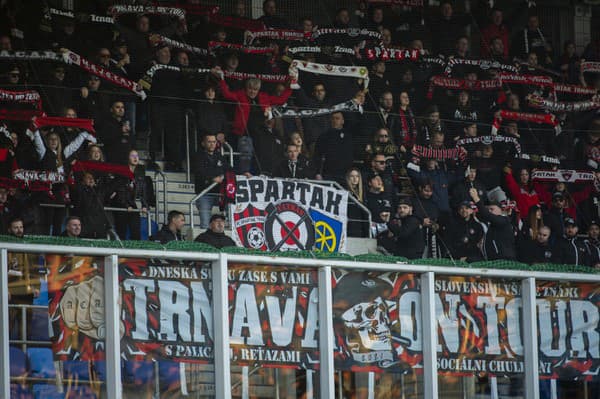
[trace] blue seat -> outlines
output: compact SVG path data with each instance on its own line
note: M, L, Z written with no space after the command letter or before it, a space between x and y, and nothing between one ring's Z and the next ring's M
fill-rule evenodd
M106 381L106 376L107 372L106 371L106 361L93 361L92 367L93 367L95 374L96 381L97 380L102 381Z
M56 374L55 366L54 366L52 350L49 348L27 348L27 353L32 377L43 378L55 378Z
M25 376L28 372L27 362L27 358L24 352L19 348L10 345L9 357L10 363L10 377L20 377Z
M124 361L123 364L123 379L124 383L133 385L137 386L141 386L146 385L153 382L155 378L154 365L154 361Z
M20 384L16 384L12 383L10 385L10 398L13 399L34 399L33 392L28 389L27 387Z
M76 379L82 381L90 381L90 366L88 361L70 361L63 361L63 377L71 379Z
M65 399L98 399L95 393L89 385L79 385L73 386L65 390Z
M159 361L159 379L161 387L167 387L180 384L180 374L179 363L170 361Z
M29 322L28 331L28 339L35 341L50 341L49 332L49 317L47 309L31 309L31 317Z
M33 399L65 399L65 393L60 393L56 385L46 384L35 384L32 389L33 393Z

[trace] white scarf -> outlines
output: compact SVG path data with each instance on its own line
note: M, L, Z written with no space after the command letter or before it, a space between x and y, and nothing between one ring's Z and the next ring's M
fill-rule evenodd
M293 60L289 68L289 74L292 79L292 88L298 88L300 87L297 82L298 76L298 70L319 74L335 76L351 77L365 80L364 81L364 87L367 88L369 81L368 72L367 68L358 66L341 66L316 63L298 60Z

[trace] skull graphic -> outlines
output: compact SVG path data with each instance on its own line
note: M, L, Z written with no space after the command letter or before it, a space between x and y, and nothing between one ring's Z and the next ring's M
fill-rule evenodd
M388 314L388 307L385 301L379 295L370 302L365 302L359 303L344 312L341 316L347 331L347 338L349 346L355 351L361 352L374 351L386 351L392 349L391 343L390 320ZM356 340L357 335L360 339L360 344Z

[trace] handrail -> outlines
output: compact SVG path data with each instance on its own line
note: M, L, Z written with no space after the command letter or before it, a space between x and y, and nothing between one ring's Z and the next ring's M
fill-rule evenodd
M103 207L104 211L117 212L134 212L142 214L144 213L146 214L148 233L150 237L151 234L151 223L150 212L149 210L143 211L143 209L130 209L126 208L108 207ZM59 204L53 204L43 203L39 206L49 208L58 208L73 209L75 205Z
M190 121L194 121L194 112L190 109L185 109L184 113L185 123L185 128L186 150L186 181L190 183L190 125ZM196 136L195 128L194 130L194 137Z
M207 193L211 191L215 186L219 184L220 183L213 182L203 190L199 193L191 200L189 205L190 209L190 227L193 232L194 224L194 206L196 201Z
M167 185L168 181L166 176L161 170L156 170L154 175L155 185L155 196L157 203L155 208L156 218L157 225L159 222L159 212L158 199L159 197L158 186L156 183L156 175L160 175L162 180L163 188L163 222L166 222L167 218Z
M222 143L221 151L222 149L222 154L223 156L226 152L223 150L223 147L226 147L228 148L229 160L230 167L234 168L233 167L234 163L233 155L234 157L234 152L232 146L226 141Z

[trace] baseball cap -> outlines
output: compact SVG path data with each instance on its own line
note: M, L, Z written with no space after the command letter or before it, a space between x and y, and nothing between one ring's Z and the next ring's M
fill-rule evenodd
M209 222L211 223L216 220L219 219L223 220L224 221L226 220L225 216L221 214L213 214L211 217Z
M471 201L466 200L459 203L457 209L460 209L462 207L472 208L473 204Z
M553 193L552 198L553 200L558 199L563 199L564 197L564 193L560 191L557 191Z
M574 219L572 218L565 218L564 223L565 226L570 225L575 225L575 226L577 225Z
M413 205L412 201L410 197L401 197L398 202L398 206L403 205L407 205L412 207Z

